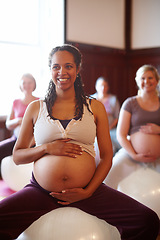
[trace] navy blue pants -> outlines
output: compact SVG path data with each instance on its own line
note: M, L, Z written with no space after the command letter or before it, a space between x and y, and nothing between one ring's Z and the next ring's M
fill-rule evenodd
M90 198L77 202L73 203L67 206L75 207L84 211L85 212L104 220L108 223L116 227L119 231L121 235L121 239L126 240L155 240L158 234L159 228L159 219L155 212L143 205L129 197L109 187L102 183L99 187ZM56 199L49 195L49 192L44 189L38 184L33 175L31 181L31 182L21 190L14 194L13 194L0 202L0 239L6 240L15 239L27 228L36 220L41 216L50 211L62 207L66 207L57 203Z

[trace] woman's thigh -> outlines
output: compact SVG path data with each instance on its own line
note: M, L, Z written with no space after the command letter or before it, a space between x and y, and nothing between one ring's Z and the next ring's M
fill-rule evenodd
M154 239L158 232L159 226L159 220L157 215L150 209L138 202L124 194L105 185L106 184L101 184L101 185L90 198L84 200L70 205L74 206L86 212L99 218L104 220L118 229L121 234L122 239L132 239L139 240L137 239L146 240L148 236L150 240Z
M14 237L15 238L41 216L50 211L60 206L57 203L56 199L50 196L48 192L36 187L32 184L28 184L25 188L15 193L1 201L0 208L0 237L2 233L3 234L7 234Z

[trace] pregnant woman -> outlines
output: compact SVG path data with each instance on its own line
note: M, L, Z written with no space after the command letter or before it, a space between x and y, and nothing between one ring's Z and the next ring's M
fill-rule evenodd
M117 136L122 148L114 157L112 169L105 180L106 184L116 189L120 181L129 175L134 171L138 169L144 165L151 168L156 171L160 173L160 98L158 95L158 89L159 75L156 68L150 65L144 65L138 69L135 80L139 89L137 96L131 97L126 100L123 104L120 113L117 129Z
M81 54L78 49L70 45L63 45L52 50L49 57L49 65L52 77L47 94L44 100L37 100L30 104L23 119L21 131L14 149L13 157L16 164L26 164L34 161L33 175L30 183L18 192L1 201L0 206L0 239L7 240L16 238L30 225L41 216L48 212L58 208L68 206L78 208L103 220L117 227L123 240L147 240L145 239L155 240L157 236L159 227L159 222L158 217L155 212L136 201L102 183L111 168L113 154L106 111L102 103L94 99L91 100L84 94L80 74L81 58ZM94 141L96 136L98 141L100 152L101 160L97 168L95 162ZM36 147L29 148L33 134L36 142Z

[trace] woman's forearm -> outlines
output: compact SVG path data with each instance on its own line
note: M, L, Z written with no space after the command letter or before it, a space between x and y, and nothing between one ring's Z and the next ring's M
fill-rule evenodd
M110 170L112 165L112 150L109 154L108 152L107 160L101 160L97 167L94 175L92 179L88 185L87 185L86 189L88 192L90 197L100 185L106 177Z
M8 120L6 122L6 126L8 130L14 130L17 126L21 125L22 122L22 118L14 118L16 119Z
M13 152L13 161L14 161L16 165L30 163L35 161L38 160L38 159L46 154L46 148L44 143L43 145L31 148L21 149L14 149Z
M126 150L129 155L134 159L134 158L136 154L136 153L131 143L131 142L127 137L117 136L118 140L118 141L122 147Z

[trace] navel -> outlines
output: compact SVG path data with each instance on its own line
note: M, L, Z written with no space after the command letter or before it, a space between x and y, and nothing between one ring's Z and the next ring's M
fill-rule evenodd
M66 177L65 175L62 179L63 181L67 181L68 179L67 175Z

